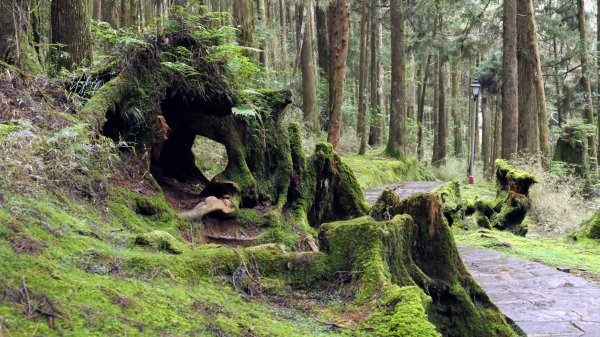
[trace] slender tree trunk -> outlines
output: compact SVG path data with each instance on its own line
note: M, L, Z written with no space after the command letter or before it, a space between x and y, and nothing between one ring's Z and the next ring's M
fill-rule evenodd
M587 32L585 17L585 7L584 0L578 0L578 19L581 47L581 61L582 77L581 81L584 92L584 117L587 123L591 125L594 125L592 94L591 83L589 71L589 64ZM597 153L595 136L589 136L588 140L590 152L590 158L597 159ZM597 160L593 160L591 169L594 174L597 170Z
M350 19L349 21L350 0L332 0L328 8L329 39L331 48L330 52L329 75L329 94L329 112L330 118L328 127L328 142L332 144L334 150L337 150L338 145L341 132L342 121L341 117L344 98L344 84L346 73L346 62L348 53L349 33Z
M454 153L455 157L459 158L462 157L462 121L460 109L460 76L461 72L459 67L460 65L460 60L456 60L452 62L452 76L451 80L452 90L452 102L451 106L452 110L451 114L453 118Z
M416 97L416 84L417 80L416 78L417 74L415 57L413 50L410 53L409 65L410 73L410 80L407 86L406 93L407 97L406 108L406 114L407 118L410 118L413 122L416 121L416 111L415 107Z
M312 41L312 31L313 31L311 19L312 15L312 0L304 0L303 6L298 14L304 22L303 26L304 30L300 32L302 35L301 60L302 82L303 110L305 124L311 132L316 133L319 129L319 120L317 116L317 99L316 78L314 57Z
M485 92L482 92L481 108L482 124L482 132L481 155L481 159L484 165L484 172L487 172L488 165L490 153L490 142L489 117L492 109L488 105L489 100L488 98L489 94Z
M404 29L403 0L390 0L390 17L392 26L391 37L391 57L392 61L391 70L391 96L389 135L385 153L391 156L397 156L399 151L405 151L405 66L404 43Z
M502 104L503 108L502 121L503 121L502 136L502 158L509 159L517 152L518 120L518 86L517 43L517 0L504 0L503 49L503 100Z
M286 11L286 0L279 0L279 8L280 12L279 13L280 24L282 33L281 40L281 65L280 69L284 75L287 74L288 66L289 66L288 61L288 41L287 37L288 31L288 27ZM287 82L287 78L283 79Z
M371 80L370 93L370 124L369 145L374 146L380 144L382 131L381 126L383 118L383 108L384 104L383 89L383 63L380 52L383 44L381 19L379 19L380 13L379 7L380 5L380 0L371 0L371 11L372 15L371 24L371 36L370 47L371 51L370 66L370 76Z
M129 0L129 24L135 26L139 28L138 12L139 8L139 0Z
M420 86L419 100L417 112L418 126L418 135L417 139L418 151L418 160L422 161L424 157L424 136L423 131L425 123L425 99L428 79L429 69L429 65L431 61L432 54L428 55L426 63L421 65L422 69L422 77L420 80L419 88Z
M519 0L517 3L517 29L518 33L517 37L518 81L518 151L522 153L531 155L537 153L537 115L538 105L536 93L536 74L537 68L535 63L532 37L535 35L533 22L530 21L529 8L529 4L531 0Z
M116 12L113 0L100 0L102 1L101 6L101 17L102 21L109 23L113 28L117 28L116 13Z
M366 148L368 139L367 124L368 96L369 52L370 21L371 15L368 1L362 1L361 8L361 23L359 61L359 96L358 105L357 128L357 133L360 141L359 148L359 154L364 155L366 152Z
M316 8L316 28L318 51L318 65L321 71L326 78L329 76L329 51L330 49L328 40L327 17L326 9L323 4L321 4L324 0L318 0Z
M446 62L445 57L440 56L438 60L438 110L437 117L436 141L433 161L432 159L432 164L439 167L441 165L445 162L447 153L447 145L448 121L447 110L445 102L446 90L446 78L444 72L444 66Z
M502 145L502 136L501 138L502 130L502 109L498 107L498 99L499 98L495 97L494 103L496 110L494 125L495 126L494 133L494 141L493 156L494 160L501 157Z

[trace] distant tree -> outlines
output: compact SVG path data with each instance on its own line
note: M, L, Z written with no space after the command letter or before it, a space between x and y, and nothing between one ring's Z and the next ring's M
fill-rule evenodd
M383 47L382 26L380 15L380 0L371 0L371 28L370 51L370 68L369 72L371 81L370 86L370 118L369 139L368 143L372 146L381 144L381 137L382 133L381 126L383 118L384 104L383 85L384 76L383 71L383 61L381 55L381 51Z
M368 1L361 1L360 43L359 50L359 89L357 128L357 133L359 140L359 154L364 155L366 151L366 147L368 139L368 119L367 112L368 108L369 60L369 46L371 13L369 3Z
M313 24L311 19L313 15L313 0L303 0L303 3L298 6L298 16L301 38L301 57L302 86L303 108L304 122L308 129L315 133L320 129L318 116L317 101L316 75L313 48Z
M405 66L404 43L404 29L403 0L390 0L390 7L391 33L391 91L389 135L385 153L390 156L396 156L400 152L405 151Z
M346 75L346 62L348 53L349 41L350 13L350 0L332 0L328 8L328 16L329 38L330 49L329 56L330 60L329 65L329 109L328 142L332 144L335 151L338 147L342 123L342 107L344 99L344 83Z

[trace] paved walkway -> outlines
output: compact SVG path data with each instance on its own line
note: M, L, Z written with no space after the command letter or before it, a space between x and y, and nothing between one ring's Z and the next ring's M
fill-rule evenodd
M530 337L600 337L600 288L580 278L541 264L508 256L499 252L470 247L459 247L460 254L469 271L503 313ZM441 185L441 183L422 182L409 182L393 186L398 195L405 197L413 193L430 191ZM374 203L385 188L365 190L365 197L370 204Z
M385 189L390 188L394 189L396 193L401 197L399 198L405 198L415 193L422 192L428 192L432 191L436 188L443 185L443 182L433 182L421 181L419 182L407 182L396 184L388 185L380 188L368 189L364 191L365 199L370 205L374 204Z

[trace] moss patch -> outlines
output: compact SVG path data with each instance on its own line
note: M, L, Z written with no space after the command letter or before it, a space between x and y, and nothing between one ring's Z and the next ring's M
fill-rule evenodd
M406 156L399 159L390 158L382 155L381 150L370 150L366 155L348 154L342 155L342 159L353 171L361 188L364 189L380 187L388 184L406 181L432 181L436 178L425 168L421 167L415 158Z

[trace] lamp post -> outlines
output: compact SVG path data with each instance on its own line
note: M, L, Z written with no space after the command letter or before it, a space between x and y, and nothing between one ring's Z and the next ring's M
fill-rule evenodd
M481 86L478 80L473 80L471 83L472 96L475 102L475 111L472 118L472 123L471 152L471 156L468 170L468 174L469 184L474 184L473 168L474 168L475 161L476 135L478 107L479 99L478 100Z

